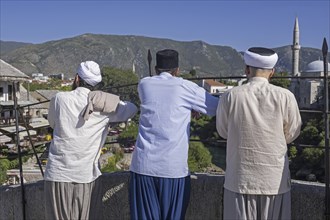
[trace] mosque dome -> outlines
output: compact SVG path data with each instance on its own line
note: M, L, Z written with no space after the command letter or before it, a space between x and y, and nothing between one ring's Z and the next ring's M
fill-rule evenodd
M323 72L324 70L323 61L319 60L315 61L314 61L308 64L306 70L303 72ZM328 62L328 70L330 66Z

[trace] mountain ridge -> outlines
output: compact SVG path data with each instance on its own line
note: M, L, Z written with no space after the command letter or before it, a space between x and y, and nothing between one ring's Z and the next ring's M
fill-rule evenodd
M18 47L3 52L3 48L1 46L1 59L14 66L30 76L33 73L42 73L46 75L59 73L63 73L70 77L74 76L77 65L81 62L87 60L93 60L99 63L101 67L108 66L129 70L134 70L139 77L143 77L149 75L147 58L148 48L152 52L152 57L151 70L155 65L155 55L156 51L167 48L175 49L179 52L180 66L181 72L185 73L195 69L199 77L208 76L238 76L244 74L244 64L242 53L229 46L212 45L202 41L178 41L169 39L130 35L83 34L78 36L45 42L40 44L21 43ZM279 60L276 67L278 71L282 71L291 72L291 45L273 48L279 55ZM304 69L308 63L315 60L322 55L321 50L313 48L306 48L302 47L300 55L300 63L301 69ZM6 45L6 42L0 41L1 45Z

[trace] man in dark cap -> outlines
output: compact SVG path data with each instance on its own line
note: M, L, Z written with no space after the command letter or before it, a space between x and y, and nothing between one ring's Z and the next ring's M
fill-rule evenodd
M296 139L300 133L301 119L297 103L294 96L289 90L270 84L269 79L274 73L274 67L278 59L277 55L272 49L254 47L247 50L244 55L245 65L245 70L248 80L247 84L233 88L222 96L218 106L216 122L218 133L227 140L227 149L225 182L224 187L224 219L291 219L291 202L290 191L291 187L289 165L287 153L287 144Z
M216 113L218 99L209 94L202 88L190 81L177 77L179 74L179 62L178 51L167 49L166 50L158 51L156 55L156 70L157 76L147 77L141 80L138 86L138 90L141 103L140 112L139 131L130 169L131 173L130 184L130 207L132 219L184 219L190 196L190 175L187 161L188 157L189 137L191 114L191 110L212 116Z

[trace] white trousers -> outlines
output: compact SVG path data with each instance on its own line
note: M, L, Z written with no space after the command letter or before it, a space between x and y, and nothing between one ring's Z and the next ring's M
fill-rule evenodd
M268 219L281 220L287 220L291 219L291 195L290 191L286 193L277 195L257 195L241 194L237 193L224 189L224 209L223 213L224 215L223 220L231 220L235 219L240 220L264 220Z
M46 220L61 219L72 219L76 220L83 219L93 219L95 218L89 214L95 214L90 212L91 206L96 203L95 197L96 197L99 190L99 181L98 179L90 183L82 183L60 182L45 181L44 184L45 202Z

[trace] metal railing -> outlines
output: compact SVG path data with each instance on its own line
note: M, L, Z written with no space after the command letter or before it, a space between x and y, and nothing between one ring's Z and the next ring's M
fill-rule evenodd
M326 40L324 39L322 51L323 52L324 70L324 76L322 77L287 76L276 76L272 78L305 79L319 79L323 80L324 86L324 92L323 96L324 102L324 110L315 110L301 109L299 112L309 114L322 114L325 121L324 125L325 139L325 147L305 144L297 142L288 145L288 147L293 146L300 148L314 148L325 149L325 216L327 220L330 220L330 191L329 187L330 177L330 162L329 133L329 86L327 56L328 50ZM25 194L23 176L23 167L22 156L27 155L33 155L36 157L39 168L43 177L43 169L39 158L37 154L41 152L36 151L36 147L33 142L30 134L29 127L27 124L22 110L31 106L48 102L50 101L44 101L32 104L19 106L17 100L16 94L18 82L13 82L14 106L10 109L1 110L1 113L7 111L15 111L16 141L16 145L19 153L15 156L6 157L9 158L19 158L19 164L20 182L22 190L23 216L25 220ZM19 141L20 139L19 132L27 131L29 141L32 148L33 153L22 153ZM107 87L103 88L102 90L114 93L117 93L121 89L133 86L137 86L137 83ZM247 77L241 76L231 76L229 77L213 77L191 78L187 79L193 81L207 79L223 80L234 79L242 79ZM225 145L227 140L202 140L190 139L191 142L197 141L206 143L209 142ZM26 129L27 130L19 130L19 116L22 120ZM106 144L113 144L115 143L124 144L126 143L116 140L114 141L106 142ZM130 142L134 142L136 140L130 140Z

